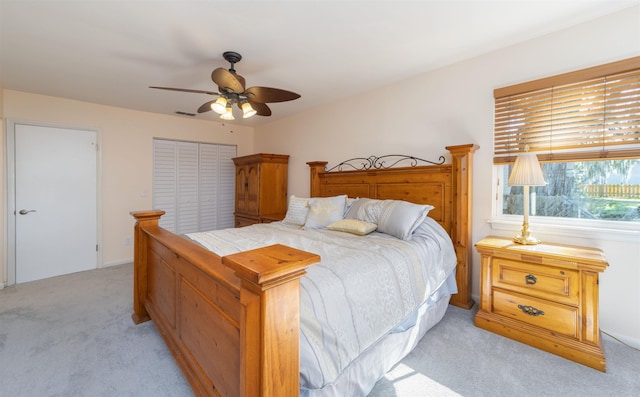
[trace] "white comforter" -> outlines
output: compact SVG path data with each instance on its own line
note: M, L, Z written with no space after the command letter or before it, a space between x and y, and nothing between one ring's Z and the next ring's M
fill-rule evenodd
M282 223L261 224L240 228L188 234L191 238L221 256L279 243L321 255L321 262L308 268L307 273L301 280L301 388L318 389L330 383L361 353L399 324L435 291L455 268L456 258L450 238L441 226L427 217L408 242L382 233L375 232L364 237L323 229L304 230Z

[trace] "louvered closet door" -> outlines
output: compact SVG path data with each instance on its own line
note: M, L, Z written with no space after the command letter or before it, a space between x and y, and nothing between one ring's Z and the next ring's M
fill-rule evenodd
M235 168L232 158L236 156L236 150L235 146L200 144L199 178L200 196L199 219L200 223L199 230L210 230L234 227L233 213L234 209L235 185Z
M218 175L219 181L217 214L218 224L218 228L230 228L234 227L235 191L235 165L232 159L237 156L237 151L235 146L223 145L219 145L219 173Z
M199 184L200 188L199 193L199 204L200 222L201 230L212 230L217 228L218 222L217 203L219 182L218 178L219 158L219 147L211 145L201 145L200 150L199 179Z
M236 146L160 140L156 139L154 144L153 208L165 210L167 214L161 218L160 225L170 231L179 234L233 227L234 191L235 187L233 158L236 154Z
M177 142L177 187L176 228L175 233L182 234L199 231L199 165L198 148L199 144L188 142Z
M161 217L159 224L162 227L173 232L176 230L177 184L177 169L176 164L177 158L176 145L175 141L154 140L153 188L152 188L153 208L163 210L167 213Z

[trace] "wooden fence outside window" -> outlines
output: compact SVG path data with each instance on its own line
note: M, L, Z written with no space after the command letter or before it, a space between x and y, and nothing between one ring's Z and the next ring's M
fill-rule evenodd
M586 185L584 190L587 197L595 197L618 198L626 199L629 198L640 198L640 185L601 184L599 185Z

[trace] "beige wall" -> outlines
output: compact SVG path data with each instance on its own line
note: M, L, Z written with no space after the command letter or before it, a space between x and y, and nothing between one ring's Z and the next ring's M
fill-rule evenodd
M4 168L6 164L5 158L6 154L4 132L5 127L3 99L4 97L4 91L0 85L0 171L0 195L0 199L2 203L0 206L0 253L3 253L0 256L0 290L4 287L5 282L7 278L6 257L5 253L7 252L6 237L5 233L7 229L5 213L7 213L6 204L6 185Z
M553 34L459 63L404 81L280 121L256 128L255 150L290 155L289 193L303 196L308 194L309 175L305 161L325 160L333 164L350 157L403 153L433 160L446 153L444 145L474 143L481 146L475 157L473 201L473 241L489 234L514 235L520 225L515 225L513 231L493 230L488 222L492 216L493 92L495 88L640 55L640 6L632 8ZM611 265L601 278L601 328L640 346L640 265L640 238L626 242L574 237L557 233L543 235L536 233L538 237L551 241L596 246L604 250ZM475 254L473 269L473 296L479 296L479 256Z
M125 239L132 236L133 218L129 215L129 211L152 209L152 138L161 138L237 145L238 156L253 153L253 128L227 125L212 121L198 120L175 116L154 114L8 90L4 90L2 111L5 118L16 121L45 123L68 127L76 127L99 130L101 135L102 177L102 213L103 217L102 238L102 261L105 266L131 261L133 254L133 247L125 244ZM1 281L6 282L6 255L2 254ZM3 160L0 166L2 179L6 173L3 149ZM6 247L5 226L0 233L2 244ZM6 209L0 215L0 224L6 224ZM6 206L5 192L2 190L2 204ZM0 139L1 145L6 144L4 135ZM3 180L0 189L6 188Z

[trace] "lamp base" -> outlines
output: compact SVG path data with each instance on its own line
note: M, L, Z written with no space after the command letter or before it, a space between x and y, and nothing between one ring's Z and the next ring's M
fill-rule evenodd
M513 241L516 243L524 245L536 245L541 243L542 242L538 239L529 235L529 236L525 237L521 235L519 235L515 237L514 236Z
M520 234L513 238L513 241L519 244L526 245L534 245L542 243L540 240L532 236L529 231L528 225L528 221L526 220L524 221L522 230Z

